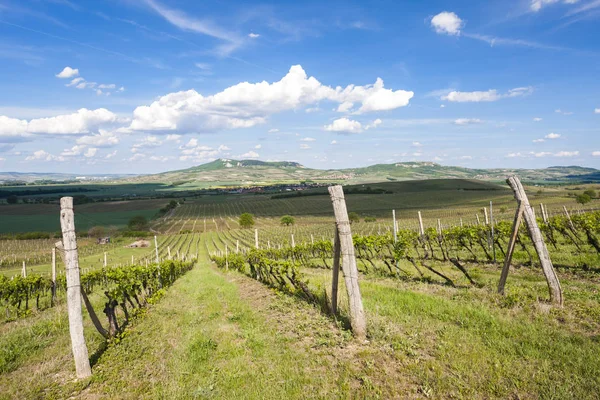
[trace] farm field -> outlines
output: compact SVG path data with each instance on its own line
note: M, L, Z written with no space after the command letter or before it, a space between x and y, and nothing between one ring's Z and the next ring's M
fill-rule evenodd
M55 239L0 241L0 258L10 261L0 269L0 288L21 271L20 261L27 259L29 277L42 279L18 304L0 290L4 311L0 320L0 398L268 398L595 398L599 385L600 290L600 248L594 240L600 233L600 214L593 210L595 201L579 207L564 188L529 191L531 204L544 203L549 221L537 216L563 290L564 307L550 305L547 284L524 228L520 230L504 297L496 292L515 208L511 192L493 184L462 181L435 187L424 184L411 192L400 192L402 183L384 184L393 194L347 194L348 211L359 213L360 219L352 224L361 291L367 319L367 342L354 338L349 325L349 311L344 280L340 280L339 313L330 313L334 223L329 196L321 195L271 199L266 195L208 196L182 202L174 210L151 224L157 235L158 257L163 264L171 259L191 259L194 264L131 317L119 307L115 317L124 330L117 340L106 341L96 330L84 309L85 335L92 362L93 378L77 381L72 379L74 374L63 288L53 305L47 284L51 272L48 254ZM117 238L109 245L97 245L92 239L80 239L80 265L90 301L104 325L107 300L95 286L110 276L152 268L157 256L152 235L146 248L128 248L135 238ZM241 228L238 218L243 211L256 214L253 228ZM494 236L482 210L494 201ZM391 209L395 209L399 228L397 243L392 236ZM279 218L289 213L296 218L291 226L282 226ZM425 231L420 235L417 211L422 213ZM569 227L562 206L568 206L573 226ZM65 270L59 256L58 271Z

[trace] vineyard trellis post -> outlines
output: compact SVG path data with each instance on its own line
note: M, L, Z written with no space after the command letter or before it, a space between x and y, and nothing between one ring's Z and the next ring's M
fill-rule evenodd
M493 203L494 202L490 201L490 216L491 236L491 244L493 256L493 259L494 265L497 261L496 257L495 240L495 231L494 222L493 207Z
M228 246L229 245L225 244L225 262L226 270L228 270L228 265L229 267L228 260Z
M258 249L259 247L259 246L258 229L255 229L255 248Z
M236 254L240 253L239 252L239 240L240 239L236 240Z
M27 274L26 263L24 260L22 263L22 276L23 278L27 278Z
M476 214L477 227L478 226L480 225L480 219L478 214Z
M295 245L294 234L291 234L291 244L292 248L296 246Z
M508 248L506 253L504 265L502 270L500 279L498 287L498 293L503 295L505 286L509 271L512 258L517 240L518 232L521 225L524 209L524 204L522 201L518 201L518 205L512 227L512 232L509 241Z
M523 213L527 228L541 264L544 275L548 284L551 302L562 306L563 302L563 296L561 286L551 261L550 256L534 214L534 207L531 206L522 184L517 176L511 176L506 181L514 192L515 199L523 204Z
M418 211L419 229L420 229L419 234L420 232L420 236L424 236L425 233L424 228L421 211Z
M366 322L360 289L358 282L358 272L351 230L343 189L339 184L328 188L332 202L336 221L337 235L339 235L339 255L342 260L342 268L343 272L349 299L350 310L350 323L353 331L356 337L362 340L366 339Z
M168 258L170 260L172 259L170 246L167 246Z
M54 306L56 299L56 246L53 246L52 248L51 267L52 271L51 272L52 279L51 300L51 305Z
M393 233L394 243L398 242L397 241L397 232L396 217L395 208L393 211L392 209L393 227Z
M159 261L159 253L158 246L157 237L155 234L154 238L155 246L155 256L156 262L158 265Z
M82 313L80 275L73 206L73 197L64 197L60 199L61 211L60 218L65 258L67 290L67 307L68 311L69 327L72 349L75 361L76 372L77 378L87 378L91 376L91 368L86 344L84 334Z
M107 252L104 252L104 261L103 266L106 267L107 267Z
M333 261L332 284L331 307L333 315L337 314L338 296L338 284L339 280L340 260L340 242L339 233L336 225L334 236L334 252Z
M569 223L569 226L574 232L575 228L569 213L566 207L567 206L563 206L563 210L564 210L566 216Z

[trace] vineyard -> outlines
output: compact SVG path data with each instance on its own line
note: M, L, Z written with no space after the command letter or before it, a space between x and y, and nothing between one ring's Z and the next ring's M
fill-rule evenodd
M498 281L511 237L515 205L505 193L494 199L493 210L484 196L471 204L446 207L398 208L391 220L393 203L374 201L369 210L362 199L348 195L348 209L359 214L351 228L367 322L367 342L352 338L348 302L343 280L340 284L337 313L331 311L335 229L330 200L283 199L275 201L257 195L243 201L209 202L206 198L185 202L151 224L156 236L148 238L148 247L131 248L132 239L116 238L110 245L98 245L89 239L82 239L79 246L85 332L94 374L91 383L47 384L72 373L68 335L65 266L59 252L56 283L51 280L51 251L56 239L0 241L0 303L4 309L0 322L0 391L8 398L113 396L130 398L187 397L244 398L395 398L594 398L600 384L597 334L600 330L600 212L548 199L537 211L537 221L564 290L564 307L551 307L534 245L525 225L519 227L505 295L497 294ZM244 212L256 213L253 227L242 228L239 217ZM295 215L289 226L281 225L281 215ZM22 262L26 263L27 276L22 276Z

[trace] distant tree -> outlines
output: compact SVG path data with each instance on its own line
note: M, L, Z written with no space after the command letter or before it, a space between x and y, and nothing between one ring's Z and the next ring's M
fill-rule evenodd
M502 213L502 214L507 212L507 208L506 206L502 206L501 208L500 206L500 213Z
M132 217L129 221L128 226L129 230L136 231L144 231L148 229L148 223L147 218L141 215L140 215Z
M584 194L586 194L592 199L597 197L597 195L596 191L592 189L587 189L589 190L584 191Z
M16 204L18 201L18 197L15 195L11 195L7 197L7 203L10 204Z
M118 227L113 225L112 225L107 228L106 229L106 234L109 236L116 236L119 231Z
M105 235L105 228L102 226L94 226L88 230L88 236L90 237L97 238L104 237Z
M577 203L581 204L583 205L588 203L591 202L592 198L587 194L585 193L577 196L576 199Z
M375 217L369 216L364 218L364 222L376 222L377 219Z
M348 216L350 223L359 222L360 222L360 217L358 213L354 212L350 212L348 215Z
M295 218L289 215L284 215L286 216L282 216L280 220L281 225L290 226L290 225L294 225L295 221Z
M242 228L249 228L253 226L254 226L255 221L254 220L254 215L249 213L244 213L240 215L239 219L239 223Z

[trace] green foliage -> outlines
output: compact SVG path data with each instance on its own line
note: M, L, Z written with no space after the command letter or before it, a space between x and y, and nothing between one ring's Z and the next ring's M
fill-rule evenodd
M584 194L586 194L592 199L596 198L597 196L597 195L596 191L592 189L587 189L589 190L584 191Z
M586 193L582 193L584 194L577 195L576 199L577 203L584 205L590 202L591 202L592 198Z
M360 222L360 217L358 213L354 212L350 212L348 215L348 216L350 223L359 222Z
M239 225L243 228L249 228L255 225L254 216L254 215L249 213L244 213L240 215L239 220Z
M102 226L94 226L88 230L88 236L95 238L105 237L105 228Z
M134 231L144 231L148 230L148 222L147 218L141 215L140 215L132 217L129 221L128 226L129 230Z
M6 199L7 203L10 204L17 204L18 200L18 197L15 195L9 195Z
M364 222L376 222L377 220L376 218L372 216L369 216L364 218Z
M295 218L289 215L284 215L286 216L282 216L280 220L281 225L290 226L290 225L294 225L295 221Z

